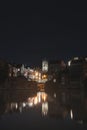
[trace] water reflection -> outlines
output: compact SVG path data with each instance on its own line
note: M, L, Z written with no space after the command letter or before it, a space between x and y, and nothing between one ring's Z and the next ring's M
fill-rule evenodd
M44 116L48 114L48 102L43 102L42 105L42 115L44 115Z
M70 113L71 119L73 119L73 112L71 108Z
M30 109L34 109L38 110L41 114L43 116L47 116L51 118L57 119L61 119L68 120L66 119L74 120L80 124L87 123L87 98L85 94L85 92L81 91L78 89L71 89L73 90L65 89L58 89L56 92L52 90L45 91L45 90L42 92L40 91L36 93L28 94L28 92L24 92L20 90L19 92L15 92L15 95L9 96L9 92L0 92L0 115L2 115L8 113L12 113L17 112L22 113L24 111L29 111Z
M62 89L57 90L59 91L53 92L49 92L52 90L47 91L49 96L48 107L49 107L48 114L51 117L57 118L68 119L74 120L80 123L87 123L87 99L86 94L85 92L78 89L71 89L73 90L65 89L66 90Z

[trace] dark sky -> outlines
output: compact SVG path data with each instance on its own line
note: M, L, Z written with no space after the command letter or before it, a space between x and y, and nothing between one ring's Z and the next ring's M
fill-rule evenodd
M87 54L87 13L84 8L75 8L69 7L63 8L65 7L58 8L55 2L50 4L48 3L37 3L32 3L28 9L24 8L24 10L20 13L16 13L12 14L4 15L3 13L1 17L0 15L0 57L13 62L22 63L35 66L39 65L41 62L41 60L45 58L49 60L52 59L62 59L66 60L74 56L86 56Z

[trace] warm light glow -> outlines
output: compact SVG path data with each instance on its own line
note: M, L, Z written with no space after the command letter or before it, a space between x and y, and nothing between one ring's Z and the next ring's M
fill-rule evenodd
M45 101L46 101L47 95L45 92L42 92L42 100Z
M35 106L38 102L37 97L35 97L34 100L34 104Z
M18 104L16 103L11 103L11 109L15 109L13 108L17 109L18 108Z
M34 106L33 105L33 102L29 102L28 105L30 107Z
M46 77L48 76L44 74L43 76L42 74L42 79L48 78Z
M41 73L38 74L38 79L41 80Z
M16 110L18 108L18 104L16 102Z
M44 102L43 104L42 102L42 113L43 115L47 115L48 111L48 102Z
M39 103L41 102L41 92L38 92L37 94L37 98Z
M37 95L37 99L39 103L42 101L46 101L47 97L47 94L44 92L38 92Z
M71 119L73 119L73 112L71 108L70 113Z
M28 106L31 107L34 105L34 97L30 97L32 98L28 98Z
M38 76L38 72L36 70L35 74L36 78Z

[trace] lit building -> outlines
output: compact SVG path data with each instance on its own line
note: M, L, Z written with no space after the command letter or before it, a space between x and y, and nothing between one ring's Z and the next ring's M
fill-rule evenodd
M49 61L49 72L51 73L55 73L59 72L59 71L64 69L65 68L65 64L63 60L56 60L54 61Z
M21 74L23 75L24 74L24 70L25 70L24 64L22 64L21 69Z
M58 74L63 70L64 70L66 66L65 65L64 61L62 60L56 60L54 61L49 61L49 67L48 72L50 77L53 78L60 75Z
M9 77L16 77L22 74L21 73L21 71L20 73L21 69L21 65L20 64L16 65L18 64L8 64L9 70Z
M48 70L48 61L44 60L43 62L42 60L42 70L43 72L47 72Z
M71 84L73 83L77 83L82 84L82 83L85 77L86 79L87 75L87 58L81 57L75 57L68 62L69 76L69 80Z

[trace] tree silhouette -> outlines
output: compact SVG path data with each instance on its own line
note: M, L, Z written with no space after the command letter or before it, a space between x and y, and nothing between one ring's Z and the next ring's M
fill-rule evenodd
M3 83L8 77L9 68L7 63L3 61L0 61L0 83Z

